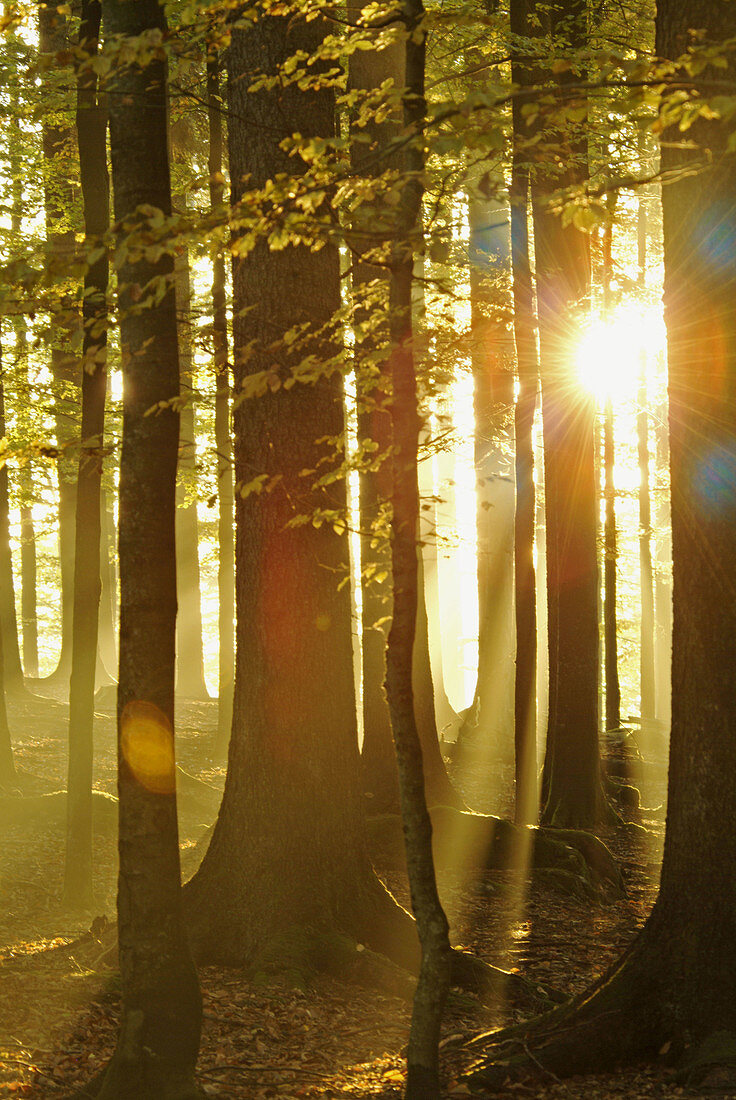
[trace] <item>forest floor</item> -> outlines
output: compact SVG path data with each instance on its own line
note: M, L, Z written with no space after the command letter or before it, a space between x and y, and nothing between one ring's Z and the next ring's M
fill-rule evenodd
M85 1082L111 1054L117 1030L118 992L115 974L96 939L115 912L115 855L114 814L101 813L95 853L97 911L74 913L61 908L64 850L64 807L58 800L34 800L33 811L21 822L4 820L0 801L0 1096L59 1097ZM323 976L298 989L289 984L255 985L238 972L209 967L200 970L205 1017L198 1077L205 1093L214 1097L401 1097L410 1005L405 1001ZM516 969L539 984L569 993L580 992L618 957L645 919L656 895L663 817L644 813L643 822L653 833L643 839L622 828L604 837L621 863L627 895L599 902L560 893L542 881L508 873L486 872L463 882L457 874L442 874L440 885L455 941L505 969ZM225 770L210 755L216 719L216 703L179 703L177 710L178 763L208 787L186 780L180 799L182 858L185 874L193 869L195 843L215 815ZM66 768L67 707L56 699L32 696L10 701L9 710L23 795L43 795L63 788ZM637 1067L614 1074L512 1085L503 1095L599 1100L692 1096L664 1066ZM468 1095L460 1075L471 1056L464 1043L475 1032L525 1018L513 1004L492 1012L468 996L453 995L446 1016L443 1041L443 1070L448 1098ZM511 771L499 763L456 776L473 808L503 815L511 808ZM115 792L114 699L108 694L109 707L100 702L96 727L95 789ZM664 794L664 770L648 769L642 787L643 805L661 804ZM406 903L406 884L396 875L386 876L390 888ZM494 789L488 793L484 777L493 773Z

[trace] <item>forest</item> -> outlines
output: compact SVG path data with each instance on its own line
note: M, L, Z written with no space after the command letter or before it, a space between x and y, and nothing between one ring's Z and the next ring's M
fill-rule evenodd
M0 594L0 1095L90 1100L343 1097L736 1098L736 5L730 0L186 0L3 0L0 32Z

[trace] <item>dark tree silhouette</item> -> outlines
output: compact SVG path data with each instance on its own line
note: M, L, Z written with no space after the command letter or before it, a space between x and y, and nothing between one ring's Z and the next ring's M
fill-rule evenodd
M117 1049L99 1084L98 1096L104 1100L123 1098L192 1100L199 1095L193 1081L201 1028L201 1000L182 920L174 755L174 692L176 600L175 549L175 489L179 426L174 403L179 393L177 333L172 257L166 253L155 263L135 248L118 255L119 300L123 374L123 439L121 460L119 538L121 602L118 732L119 852L118 928L122 999L122 1015ZM113 187L119 240L152 240L166 231L156 224L172 215L167 136L167 66L163 50L139 64L131 41L127 60L113 72L109 98ZM134 38L154 30L167 30L162 7L156 0L102 0L106 38ZM163 297L146 301L144 287L163 279Z

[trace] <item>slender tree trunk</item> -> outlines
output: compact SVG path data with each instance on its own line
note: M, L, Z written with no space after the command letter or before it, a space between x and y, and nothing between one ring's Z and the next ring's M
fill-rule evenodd
M69 710L69 751L67 789L67 834L63 900L66 905L87 909L93 902L93 845L92 788L94 703L100 595L100 550L101 484L106 391L108 253L99 243L109 227L110 220L106 141L107 133L107 107L100 99L96 75L86 64L97 56L102 9L99 0L83 0L79 35L80 65L77 76L77 128L84 211L86 250L102 250L102 255L88 268L84 278L83 317L84 321L81 428L82 443L80 451L76 503L74 610Z
M611 397L606 400L604 411L604 489L605 511L604 538L604 612L605 666L605 717L607 730L617 730L621 724L621 701L618 668L617 610L617 578L618 562L614 470L615 464L614 415ZM612 267L612 211L610 211L603 238L603 307L604 319L608 319L610 314Z
M216 380L215 413L215 442L217 453L218 493L218 590L219 688L217 745L221 751L225 751L230 738L232 724L235 653L234 622L235 618L234 488L230 420L230 382L228 352L225 257L222 248L217 248L213 256L212 302L213 306L213 362ZM213 212L223 209L223 132L222 121L223 103L220 90L220 60L213 48L208 51L207 70L209 144L209 185L210 205Z
M639 500L639 537L641 608L640 643L640 687L642 724L651 724L656 718L656 692L654 638L654 590L651 545L652 532L651 527L650 465L649 454L648 427L649 420L647 395L646 359L643 352L637 399L637 436L640 477ZM637 220L638 264L639 272L638 282L643 288L646 280L647 250L647 210L645 197L641 192L638 197Z
M673 593L671 572L672 548L670 527L671 519L669 494L662 489L657 492L656 502L657 558L655 599L656 627L655 642L656 664L656 717L669 732L671 723L671 698L672 694L671 663L673 616ZM655 416L655 432L657 463L660 469L667 469L669 462L669 443L666 420L663 412L662 416Z
M18 476L21 497L20 506L21 598L22 660L24 676L38 678L38 632L36 586L36 574L37 570L35 532L32 508L34 489L31 463L28 459L21 465ZM20 145L21 139L19 117L14 117L11 122L10 155L12 177L12 202L11 229L18 240L22 232L23 197L24 185ZM24 314L20 313L15 320L16 360L18 377L22 379L22 403L31 408L26 320Z
M98 651L101 662L108 675L114 675L118 666L117 645L117 587L114 557L115 553L115 526L114 515L109 498L110 494L102 487L100 495L100 528L101 532L100 555L101 590L98 632Z
M179 432L178 415L170 406L179 393L176 309L171 256L164 254L156 264L145 258L134 263L129 254L118 259L123 375L123 440L121 460L119 541L121 593L120 660L118 699L118 791L120 799L118 925L122 990L122 1011L118 1047L101 1085L100 1098L136 1097L142 1100L194 1100L199 1094L193 1083L201 1027L201 999L182 921L174 755L174 692L176 599L175 548L175 488ZM166 62L157 56L143 68L133 63L114 73L110 94L110 131L115 212L122 239L141 233L156 237L156 222L143 211L151 207L166 218L172 213L167 141ZM166 28L162 7L154 0L103 0L106 36L135 36ZM132 310L137 288L155 277L169 280L169 288L159 303ZM159 405L159 416L146 415Z
M513 348L511 336L498 313L509 310L506 290L497 284L506 279L510 268L509 214L505 204L469 200L470 249L471 347L473 387L479 629L477 682L472 709L475 726L473 733L478 742L510 757L512 749L513 703L514 482L509 453L511 418L514 402Z
M4 631L0 628L0 788L11 785L16 777L16 772L6 707L5 676L5 664L3 658ZM8 478L7 465L3 464L0 470L0 553L8 538ZM5 437L5 417L2 356L3 350L1 332L0 335L0 438ZM0 585L4 580L0 575Z
M20 658L15 600L10 529L9 496L9 477L7 464L3 464L0 470L0 631L3 635L4 691L22 691L24 686L23 671ZM6 436L4 380L0 369L0 438Z
M413 698L412 671L417 610L419 502L417 470L419 420L412 332L412 288L415 239L421 219L425 99L424 94L425 49L424 12L421 0L403 0L403 16L407 30L404 104L404 125L412 139L405 154L406 178L396 218L397 239L391 253L391 366L393 383L392 424L394 442L391 537L393 615L386 651L386 689L396 750L410 889L422 950L421 966L414 1001L408 1049L407 1100L439 1100L439 1038L444 1004L450 987L451 957L447 921L438 896L432 852L432 828L425 797L422 752Z
M391 493L391 465L392 427L388 404L384 362L379 348L386 335L385 326L371 321L372 312L387 308L385 270L360 257L354 264L353 286L356 299L356 368L358 395L358 437L368 459L360 477L362 612L363 730L362 771L372 810L379 812L399 809L398 775L384 686L385 648L392 608L390 573L391 557L386 528L387 511ZM414 639L413 686L416 718L423 746L428 797L433 804L463 805L449 780L439 744L435 708L435 692L430 659L427 609L421 582ZM364 90L378 88L386 80L392 79L396 87L404 86L404 60L397 45L376 52L360 51L351 57L350 78L352 88ZM392 225L393 212L379 200L357 210L353 232L358 253L376 250ZM365 127L371 142L366 146L354 139L351 154L356 172L370 171L378 150L387 150L400 131L396 116ZM386 151L378 163L378 174L395 163ZM356 3L352 18L358 18L361 5Z
M199 540L196 495L196 418L194 401L192 335L191 330L191 277L188 251L176 254L175 273L179 343L180 376L183 395L187 400L180 413L180 431L176 523L178 612L177 619L177 693L187 699L209 699L204 676L204 668L199 557Z
M59 334L54 334L51 352L51 371L55 390L54 411L56 441L59 452L57 460L59 500L59 548L61 591L61 649L57 667L52 675L55 680L67 681L71 670L76 508L76 466L70 449L78 440L79 372L77 360ZM70 269L75 246L74 231L63 226L64 219L73 208L73 194L70 181L69 149L75 140L71 128L63 123L43 122L43 148L46 173L44 197L47 243L47 269L52 278L62 281ZM62 8L44 4L39 7L39 50L42 55L55 55L67 49L67 20ZM60 309L71 309L70 299L63 295Z
M535 824L538 813L537 762L537 643L536 581L534 554L536 493L534 479L534 445L533 432L539 373L528 228L529 176L528 155L523 142L529 136L518 96L513 103L514 144L511 191L511 253L514 309L514 329L519 387L515 410L515 469L516 499L514 533L516 653L514 702L515 752L515 820L517 824ZM511 32L520 36L528 35L526 0L511 0ZM514 61L512 79L520 85L528 79L526 68Z
M22 504L20 510L21 564L21 609L23 664L24 675L30 678L37 678L39 674L38 647L38 630L36 586L37 565L36 554L36 539L32 505ZM33 499L34 489L30 465L26 464L21 471L20 477L21 489L24 499Z

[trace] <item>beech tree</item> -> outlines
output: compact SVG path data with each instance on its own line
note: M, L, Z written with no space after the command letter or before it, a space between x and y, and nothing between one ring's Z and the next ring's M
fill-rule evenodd
M92 904L92 782L95 675L98 649L98 626L101 584L101 484L106 387L108 248L100 242L110 225L106 140L107 134L107 111L98 98L97 78L89 63L97 54L102 9L99 0L83 0L79 37L80 57L77 81L77 128L84 207L85 243L89 252L100 254L89 263L84 282L83 315L83 364L81 394L81 444L77 482L72 666L70 683L69 756L67 787L67 850L65 868L64 901L84 908Z
M715 82L732 81L736 70L731 53L721 48L736 32L734 7L727 2L660 0L657 15L657 53L669 61L660 74L665 93L661 106L665 277L664 299L668 354L674 585L672 675L672 721L666 834L659 895L645 926L621 959L589 991L525 1029L525 1043L531 1057L511 1060L564 1075L604 1069L657 1054L665 1045L682 1058L692 1083L722 1062L732 1065L736 1015L731 976L736 948L736 885L728 870L736 861L736 763L734 679L736 675L736 608L730 592L736 564L736 498L733 454L736 431L735 273L733 252L722 243L736 233L736 170L731 121L713 117L708 98ZM479 1088L509 1076L508 1065L482 1068L475 1077ZM689 142L683 143L678 125L683 109L694 111ZM722 60L712 65L701 49Z
M171 201L167 132L167 64L160 43L167 26L159 0L103 0L103 20L115 62L109 95L111 156L118 240L117 260L123 375L123 439L121 460L119 538L121 602L118 726L119 862L118 925L122 1010L117 1050L93 1094L105 1100L134 1096L142 1100L183 1099L200 1095L193 1082L201 1028L201 997L182 922L174 751L174 688L176 604L175 535L175 490L179 427L176 403L180 389L173 262L166 237ZM164 244L157 263L146 246L152 241Z
M569 336L580 316L578 307L588 292L590 281L589 239L573 221L566 225L551 205L551 197L558 189L573 188L587 178L587 152L583 131L571 124L559 129L557 136L566 151L559 165L542 164L533 175L531 187L534 222L544 439L550 689L547 747L546 751L543 822L560 826L591 827L601 819L605 806L601 784L598 733L598 682L599 662L594 434L595 414L593 398L574 384ZM585 44L587 5L579 0L550 5L544 16L545 29L560 36L573 52ZM554 103L569 106L570 97L585 110L585 93L573 89L578 79L572 68L557 76Z

